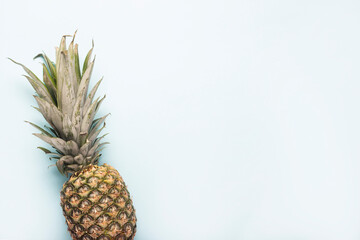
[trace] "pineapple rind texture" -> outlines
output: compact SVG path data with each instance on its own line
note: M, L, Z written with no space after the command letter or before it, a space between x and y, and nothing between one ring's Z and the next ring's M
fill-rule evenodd
M133 240L136 232L136 220L135 210L130 195L122 178L114 168L106 164L102 166L91 165L72 175L68 181L63 186L61 193L61 204L68 228L71 235L74 240L129 240Z

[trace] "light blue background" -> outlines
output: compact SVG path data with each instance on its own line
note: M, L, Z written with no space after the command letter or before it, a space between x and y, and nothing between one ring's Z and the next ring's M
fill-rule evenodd
M360 240L360 148L360 1L243 1L217 0L150 1L144 0L99 1L83 1L14 0L0 2L0 20L1 28L0 49L1 113L0 240L70 240L59 204L59 190L66 179L58 174L56 168L47 168L52 163L36 147L46 145L30 134L36 131L22 121L27 120L43 124L42 117L29 105L36 105L32 95L34 91L22 76L23 70L6 59L11 57L25 64L41 76L41 66L31 58L43 50L52 57L62 34L71 34L78 28L77 40L83 58L94 37L97 59L93 75L93 83L101 77L105 77L98 93L108 95L100 113L112 112L107 122L106 132L112 133L106 138L111 143L104 152L103 162L107 162L118 169L124 178L133 197L138 219L138 232L135 240L326 240Z

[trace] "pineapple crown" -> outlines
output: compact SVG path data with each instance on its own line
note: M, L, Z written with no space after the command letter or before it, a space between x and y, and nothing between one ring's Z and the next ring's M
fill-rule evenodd
M94 64L95 58L91 61L91 55L93 50L94 44L87 54L81 71L80 68L78 49L78 45L74 43L75 33L72 40L68 47L66 45L66 36L62 37L60 45L56 50L56 62L54 63L44 54L37 55L34 59L41 58L43 62L43 81L40 80L33 72L23 65L11 59L10 60L22 67L28 75L24 75L37 93L34 97L38 105L35 109L41 113L50 126L45 125L44 129L33 123L27 122L42 132L33 134L54 147L54 152L42 147L37 147L47 154L51 155L50 159L55 159L57 167L61 174L66 175L74 173L82 169L89 164L97 164L100 157L102 148L107 142L100 142L105 135L98 137L99 134L105 126L105 119L109 114L99 118L94 119L97 112L105 96L94 100L94 96L102 80L101 78L88 94L88 90L90 79Z

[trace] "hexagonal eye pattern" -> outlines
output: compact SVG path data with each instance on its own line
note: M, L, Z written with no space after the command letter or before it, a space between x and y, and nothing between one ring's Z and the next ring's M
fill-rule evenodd
M82 186L78 188L78 193L85 193L91 190L90 186L86 185L82 185Z
M112 187L109 191L110 194L116 194L116 195L120 193L118 189L113 187L113 189Z
M64 205L63 210L67 212L70 211L72 207L70 203L66 202Z
M103 208L101 206L97 205L93 206L89 211L89 215L90 213L93 217L97 217L102 214Z
M121 231L121 227L119 223L115 222L112 222L109 226L109 230L115 232Z
M83 226L82 228L82 226L78 224L74 226L73 231L77 236L81 236L85 230Z
M108 204L113 201L112 200L109 196L108 196L103 196L99 201L99 203L104 204Z
M74 174L64 186L61 192L61 204L70 232L74 239L90 240L101 239L105 239L132 240L136 230L136 220L135 213L129 193L118 172L112 168L106 167L96 166L93 170L86 172L86 176L80 174Z
M69 193L70 195L72 191L73 192L75 187L71 184L70 184L66 186L63 191L65 194L65 195L69 196Z
M79 217L82 213L79 209L75 208L74 207L71 213L71 215L74 219L75 218Z
M104 193L107 192L109 187L107 183L103 182L102 182L98 184L98 190Z
M107 211L111 213L115 213L118 212L119 209L116 205L112 205L108 207Z
M86 209L90 207L92 203L88 200L85 199L81 201L79 205L79 208L84 209Z
M100 181L98 177L90 177L87 182L91 187L96 187L99 181Z
M126 223L123 228L125 231L125 233L126 237L130 237L133 233L133 232L132 228L133 229L131 224L130 223Z
M100 226L96 225L94 225L88 228L88 232L91 234L95 234L102 231L103 230Z
M80 219L80 223L84 225L86 225L92 223L94 219L89 215L85 214L87 215L85 215Z
M76 206L80 201L81 197L77 194L73 194L69 199L69 201L72 206Z
M115 200L115 201L119 206L120 208L124 208L126 203L125 199L122 197L120 197Z
M118 214L117 218L122 226L128 221L128 217L126 213L124 212L122 212Z
M110 218L108 215L104 214L102 215L99 217L98 217L96 221L98 222L96 223L102 223L107 222L111 219Z
M99 198L100 200L101 194L102 196L101 192L100 192L97 190L93 190L88 196L89 200L94 201L92 202L97 201L98 201Z

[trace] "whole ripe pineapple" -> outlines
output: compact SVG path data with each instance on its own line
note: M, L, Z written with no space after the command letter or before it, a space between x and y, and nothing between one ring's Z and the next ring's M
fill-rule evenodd
M91 58L93 48L89 51L80 70L78 50L78 45L74 43L75 34L67 49L66 42L66 36L62 37L60 45L56 50L56 60L54 64L44 53L34 57L43 59L43 82L33 72L23 65L14 61L17 64L21 65L28 75L26 77L36 92L35 98L38 104L36 108L44 117L50 126L40 127L33 123L29 123L42 132L33 134L54 147L53 152L40 146L39 148L56 160L56 165L59 171L66 176L71 175L68 181L64 183L61 193L61 205L71 237L75 240L119 240L125 240L134 239L136 231L136 219L134 207L128 191L122 178L114 168L106 164L97 166L103 145L108 143L100 141L106 134L98 138L98 135L105 126L105 119L108 115L95 119L96 113L105 97L94 100L94 96L102 79L98 81L88 94L88 88L94 62Z

